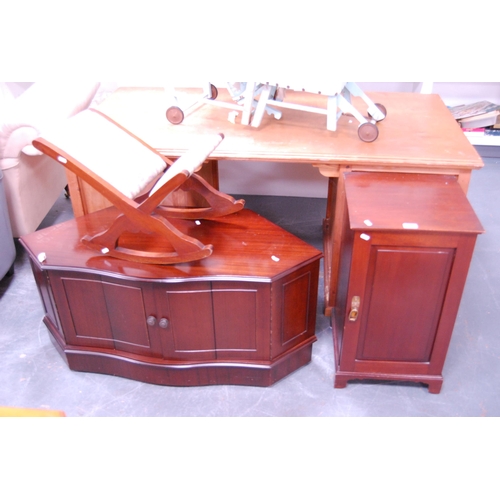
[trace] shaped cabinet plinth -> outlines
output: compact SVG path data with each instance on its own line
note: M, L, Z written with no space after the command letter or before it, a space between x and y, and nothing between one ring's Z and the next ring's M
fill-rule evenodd
M314 342L319 270L321 252L251 211L247 210L213 221L174 221L185 232L215 246L211 257L195 262L164 266L127 262L95 254L79 242L84 230L96 230L112 216L114 209L105 209L25 237L21 241L30 254L33 270L46 312L44 320L56 345L71 369L122 376L150 383L185 386L223 384L268 386L310 361ZM41 262L35 257L45 253L46 259Z
M343 388L351 379L372 379L421 382L428 385L431 393L439 393L442 385L442 372L477 235L484 231L464 193L454 177L433 175L360 173L345 174L347 215L343 235L339 294L333 322L336 365L335 388Z

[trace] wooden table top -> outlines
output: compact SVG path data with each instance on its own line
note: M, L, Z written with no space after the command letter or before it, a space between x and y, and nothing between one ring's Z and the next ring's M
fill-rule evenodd
M363 143L357 135L358 122L355 118L343 115L339 120L336 132L326 130L326 115L281 108L283 115L280 121L266 113L259 128L241 125L241 112L234 124L228 121L228 109L207 104L203 104L188 111L180 125L172 125L165 117L168 100L163 88L119 88L97 107L166 156L179 156L191 147L197 135L209 133L223 133L226 137L210 158L220 160L282 161L312 164L402 166L478 169L484 166L481 158L465 136L438 95L410 93L368 93L370 99L387 107L387 118L379 123L379 138L371 143ZM326 109L326 96L299 92L287 91L285 101ZM366 103L355 97L353 103L362 114L366 114ZM226 89L219 89L218 100L231 102ZM201 90L182 90L186 94L193 93L193 101Z

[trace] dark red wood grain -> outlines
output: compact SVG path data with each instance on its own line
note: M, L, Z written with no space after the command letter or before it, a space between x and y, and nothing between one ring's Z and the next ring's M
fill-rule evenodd
M80 240L89 231L97 230L116 215L115 209L109 208L23 237L22 242L29 254L46 313L44 321L57 348L71 369L115 375L157 384L188 386L192 385L229 384L268 386L310 361L314 341L320 259L323 253L248 209L213 221L174 221L179 227L214 246L214 254L200 261L173 265L157 265L128 262L101 255L82 244ZM130 245L162 247L165 242L149 235L131 233L126 236ZM42 252L47 257L41 263L38 257Z
M477 234L483 232L483 228L455 178L447 176L432 175L376 173L351 173L345 175L346 199L346 227L343 246L334 332L337 370L334 387L344 387L349 379L376 379L421 382L429 385L430 392L439 392L442 384L442 371L460 302ZM349 321L348 316L353 296L361 297L357 321ZM416 229L404 229L404 222L414 223Z

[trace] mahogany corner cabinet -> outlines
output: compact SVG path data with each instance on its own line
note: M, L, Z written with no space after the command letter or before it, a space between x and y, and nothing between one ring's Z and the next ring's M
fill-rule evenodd
M72 370L114 375L154 384L180 386L196 386L222 384L269 386L310 361L315 334L320 251L250 210L246 210L212 221L189 221L177 219L170 222L184 233L214 247L212 255L199 261L172 265L138 264L100 255L84 246L80 240L86 234L100 231L117 216L115 208L109 208L24 236L21 240L29 254L35 278L45 310L44 322L56 347ZM148 241L146 234L141 245L160 245L158 241ZM141 238L135 233L131 238Z
M419 174L352 172L344 174L346 205L341 250L338 297L332 321L336 370L334 388L344 388L349 380L358 379L409 381L427 384L430 393L440 393L443 381L442 370L452 334L477 236L483 229L455 176Z

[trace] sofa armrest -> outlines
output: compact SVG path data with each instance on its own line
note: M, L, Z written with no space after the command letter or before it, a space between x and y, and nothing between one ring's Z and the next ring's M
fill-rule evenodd
M8 106L0 123L0 160L3 169L15 163L21 151L32 155L36 149L31 146L32 141L44 131L59 121L70 117L87 108L91 103L99 87L99 82L63 82L56 84L52 82L36 82Z

